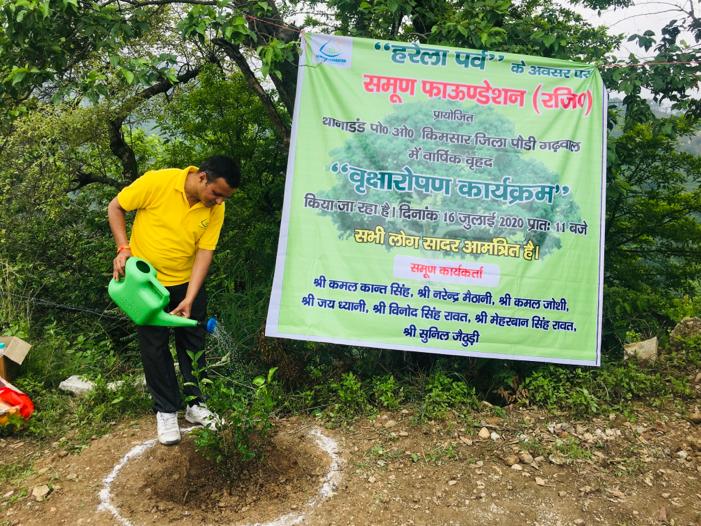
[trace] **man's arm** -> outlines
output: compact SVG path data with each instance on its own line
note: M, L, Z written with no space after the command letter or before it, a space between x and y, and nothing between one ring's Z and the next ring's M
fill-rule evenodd
M190 318L192 304L203 284L213 258L214 250L198 249L196 253L191 275L185 297L182 302L170 313L172 314Z
M113 261L113 279L118 280L124 275L126 262L131 255L131 251L128 247L128 239L126 231L126 212L119 203L117 196L108 204L108 221L117 247L126 247L119 251Z

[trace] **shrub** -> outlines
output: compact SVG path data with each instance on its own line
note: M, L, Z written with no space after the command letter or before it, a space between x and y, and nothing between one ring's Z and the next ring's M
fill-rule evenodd
M365 414L371 409L367 394L364 389L361 381L353 372L349 372L342 375L339 381L331 382L330 387L330 394L332 398L332 402L326 412L326 416L333 422L347 422L352 420L358 416Z
M531 373L524 381L521 393L521 402L553 409L569 410L582 417L602 412L605 408L622 409L627 404L635 400L645 400L652 405L657 405L673 394L680 396L690 396L688 387L674 379L674 374L661 374L658 368L642 368L633 361L610 361L604 363L600 369L588 369L551 365L545 366Z
M422 418L435 419L440 419L445 417L449 411L454 411L458 414L462 415L464 409L474 408L478 407L478 400L476 396L474 388L466 384L462 379L456 380L449 377L439 370L428 378L425 388L424 396L421 407L421 412Z
M376 404L386 409L393 410L397 409L404 398L404 390L393 375L389 374L384 376L373 379L372 385L373 393L373 397Z
M193 431L196 450L217 465L223 477L231 483L236 479L246 465L253 461L260 460L269 444L274 429L273 414L276 407L273 379L276 369L268 370L267 376L257 376L250 385L243 384L229 377L218 377L213 380L201 381L200 386L207 399L207 405L219 418L215 429L199 428Z

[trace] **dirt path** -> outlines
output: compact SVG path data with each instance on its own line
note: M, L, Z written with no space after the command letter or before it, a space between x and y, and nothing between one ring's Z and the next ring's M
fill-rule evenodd
M154 434L151 418L136 421L94 441L79 454L68 454L56 443L43 451L33 466L34 473L23 481L20 488L0 487L0 525L134 525L149 524L198 525L202 524L271 525L302 524L312 526L349 525L485 525L656 524L701 525L701 432L678 414L658 413L642 407L634 422L615 415L582 422L566 421L543 412L528 410L511 411L504 417L477 415L475 423L440 422L415 427L409 410L362 420L347 429L321 429L321 435L314 438L315 420L298 418L283 422L268 462L245 476L232 488L217 486L213 467L196 455L189 437L176 447L147 446ZM0 441L0 449L17 455L33 445L6 438ZM108 492L113 511L104 510L106 476L115 475ZM115 466L138 446L143 450L114 474ZM32 491L45 485L52 491L45 497L32 497ZM322 490L333 483L335 491L329 497Z

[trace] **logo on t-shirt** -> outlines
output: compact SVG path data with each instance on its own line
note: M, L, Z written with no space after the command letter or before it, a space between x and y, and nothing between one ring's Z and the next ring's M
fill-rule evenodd
M204 229L206 229L209 223L209 219L203 219L200 223L200 227Z

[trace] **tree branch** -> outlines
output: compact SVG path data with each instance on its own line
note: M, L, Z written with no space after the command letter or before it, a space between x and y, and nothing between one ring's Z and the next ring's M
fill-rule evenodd
M123 173L128 181L134 181L139 175L138 164L133 150L125 140L122 130L124 121L132 110L142 102L171 89L176 84L165 78L163 78L155 84L144 89L121 105L113 119L109 120L110 148L114 155L119 158L123 168ZM200 71L201 67L194 67L177 76L177 84L183 84L196 77Z
M249 86L258 96L262 102L267 114L271 120L273 127L278 135L284 142L285 147L289 147L290 135L290 129L282 119L273 101L269 95L264 89L256 77L245 58L241 53L238 47L226 40L221 38L216 38L212 42L223 49L226 54L235 62L244 76Z
M81 170L80 170L75 173L75 185L68 188L68 191L74 191L93 183L98 183L114 187L114 188L121 189L124 185L118 181L107 177L98 176L93 174L87 173Z
M299 37L299 30L285 23L273 0L266 0L271 8L271 17L263 18L248 17L250 30L267 42L273 38L285 43L296 41ZM270 79L273 83L278 93L280 100L284 105L289 115L293 115L297 76L297 61L284 60L275 64L281 76L270 75ZM255 48L259 44L253 43L248 47Z
M145 0L141 1L135 0L118 0L134 7L142 7L156 5L184 4L217 6L220 3L215 0Z
M665 226L671 223L671 222L686 218L692 213L697 212L696 207L682 207L681 209L671 212L665 217L654 223L654 225L658 227ZM617 242L614 248L618 250L624 250L624 245L635 241L646 235L650 235L650 231L646 229Z

